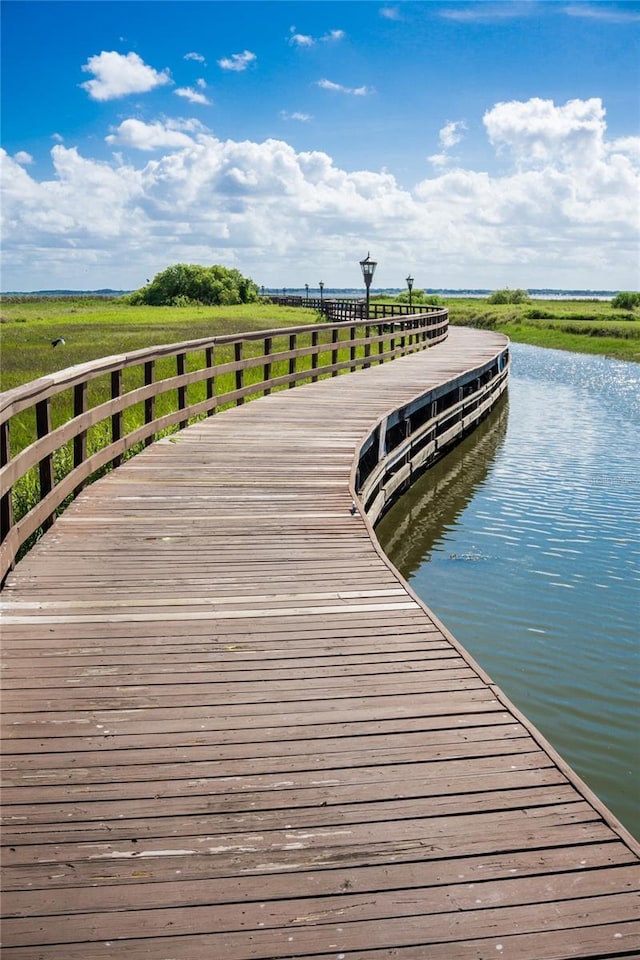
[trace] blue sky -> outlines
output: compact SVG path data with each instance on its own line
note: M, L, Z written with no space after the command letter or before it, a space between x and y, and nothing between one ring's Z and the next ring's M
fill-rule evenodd
M380 263L373 286L400 287L410 271L417 287L550 287L618 290L639 288L638 231L640 220L640 3L526 0L377 3L373 0L298 2L199 0L8 0L2 3L2 289L137 287L173 262L218 263L238 268L264 286L360 286L359 260L369 252Z

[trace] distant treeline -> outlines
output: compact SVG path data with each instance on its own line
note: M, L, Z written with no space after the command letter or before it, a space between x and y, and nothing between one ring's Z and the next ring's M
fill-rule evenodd
M0 294L0 296L4 302L32 302L45 301L53 299L62 300L108 300L117 299L130 291L101 290L91 291L50 290L41 290L43 291L23 292L12 291Z

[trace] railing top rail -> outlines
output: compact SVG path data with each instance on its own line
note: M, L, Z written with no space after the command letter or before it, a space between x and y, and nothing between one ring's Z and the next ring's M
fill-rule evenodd
M222 335L149 347L126 353L105 357L68 367L0 393L0 423L4 423L13 416L42 399L97 377L146 362L206 348L231 344L241 341L258 341L270 337L283 336L344 328L353 325L353 320L334 322L327 322ZM434 318L434 310L411 314L412 319ZM384 323L389 317L359 321L363 323ZM446 308L441 308L443 315L447 314Z

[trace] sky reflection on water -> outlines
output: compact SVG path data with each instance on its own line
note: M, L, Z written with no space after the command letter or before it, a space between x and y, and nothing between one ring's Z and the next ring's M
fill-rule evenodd
M378 535L387 553L424 601L636 836L640 836L637 702L638 698L640 594L640 479L636 460L640 444L640 365L515 344L508 400L474 435L426 474L378 526Z

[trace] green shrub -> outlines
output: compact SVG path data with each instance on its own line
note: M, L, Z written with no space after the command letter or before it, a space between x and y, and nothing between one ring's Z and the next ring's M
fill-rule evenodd
M621 291L615 296L611 302L611 306L615 309L633 310L636 307L640 306L640 292Z
M411 299L408 291L403 291L394 297L394 302L399 303L407 303L411 300L412 305L421 304L441 306L445 306L445 302L440 296L429 293L422 289L412 290Z
M258 301L259 293L257 283L243 276L238 270L216 265L210 267L179 263L171 266L155 276L152 282L129 295L127 299L130 304L137 305L165 306L224 305L228 306Z
M504 288L493 292L487 299L487 302L491 304L517 304L529 302L530 298L528 292L522 289L516 289L512 290L508 288Z

